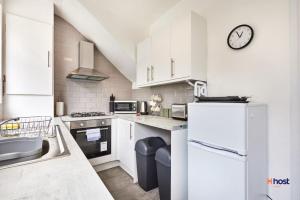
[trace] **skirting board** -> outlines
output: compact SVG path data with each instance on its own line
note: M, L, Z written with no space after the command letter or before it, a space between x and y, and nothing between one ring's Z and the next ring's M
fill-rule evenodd
M94 168L96 172L98 172L109 169L120 166L120 162L118 161L114 161L110 162L98 165L93 166L93 168Z

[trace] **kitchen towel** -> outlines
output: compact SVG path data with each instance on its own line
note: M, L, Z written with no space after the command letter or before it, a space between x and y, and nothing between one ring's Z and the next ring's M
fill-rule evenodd
M96 128L98 129L90 129L86 130L87 141L95 141L100 139L101 137L101 133L100 128Z

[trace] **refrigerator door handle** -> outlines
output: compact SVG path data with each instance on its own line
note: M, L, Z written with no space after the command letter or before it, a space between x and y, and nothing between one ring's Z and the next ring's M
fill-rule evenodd
M239 156L246 156L239 153L240 152L231 149L217 146L216 145L208 144L207 143L194 140L188 140L189 142L198 144L204 146L208 148L211 148L216 150L223 151L235 154Z

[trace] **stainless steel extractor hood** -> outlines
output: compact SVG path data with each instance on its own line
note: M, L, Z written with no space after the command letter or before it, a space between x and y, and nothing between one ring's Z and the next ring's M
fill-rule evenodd
M79 66L78 68L67 75L67 78L74 79L96 81L101 81L105 79L110 78L108 76L102 73L101 73L94 69L94 44L89 42L84 41L80 41L79 46Z

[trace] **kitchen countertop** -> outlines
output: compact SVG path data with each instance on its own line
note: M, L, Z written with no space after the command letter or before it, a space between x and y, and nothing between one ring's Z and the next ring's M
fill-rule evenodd
M130 114L119 114L115 116L117 116L122 119L123 119L137 123L154 127L170 131L181 129L186 129L187 127L187 121L177 120L171 118L161 117L160 116L144 115L138 116Z
M143 115L138 116L135 114L114 114L116 115L112 115L93 117L85 117L73 118L69 116L65 116L61 117L62 121L67 122L77 121L86 120L101 119L114 118L118 118L130 121L137 123L154 127L170 131L181 129L186 129L187 127L187 121L177 120L171 118L159 117L161 116Z
M53 118L54 124L60 125L62 133L71 154L68 156L56 158L49 160L0 170L0 199L10 200L21 199L32 199L41 200L46 199L77 200L87 199L91 200L95 199L108 200L113 200L113 198L101 180L72 137L69 131L60 118Z

